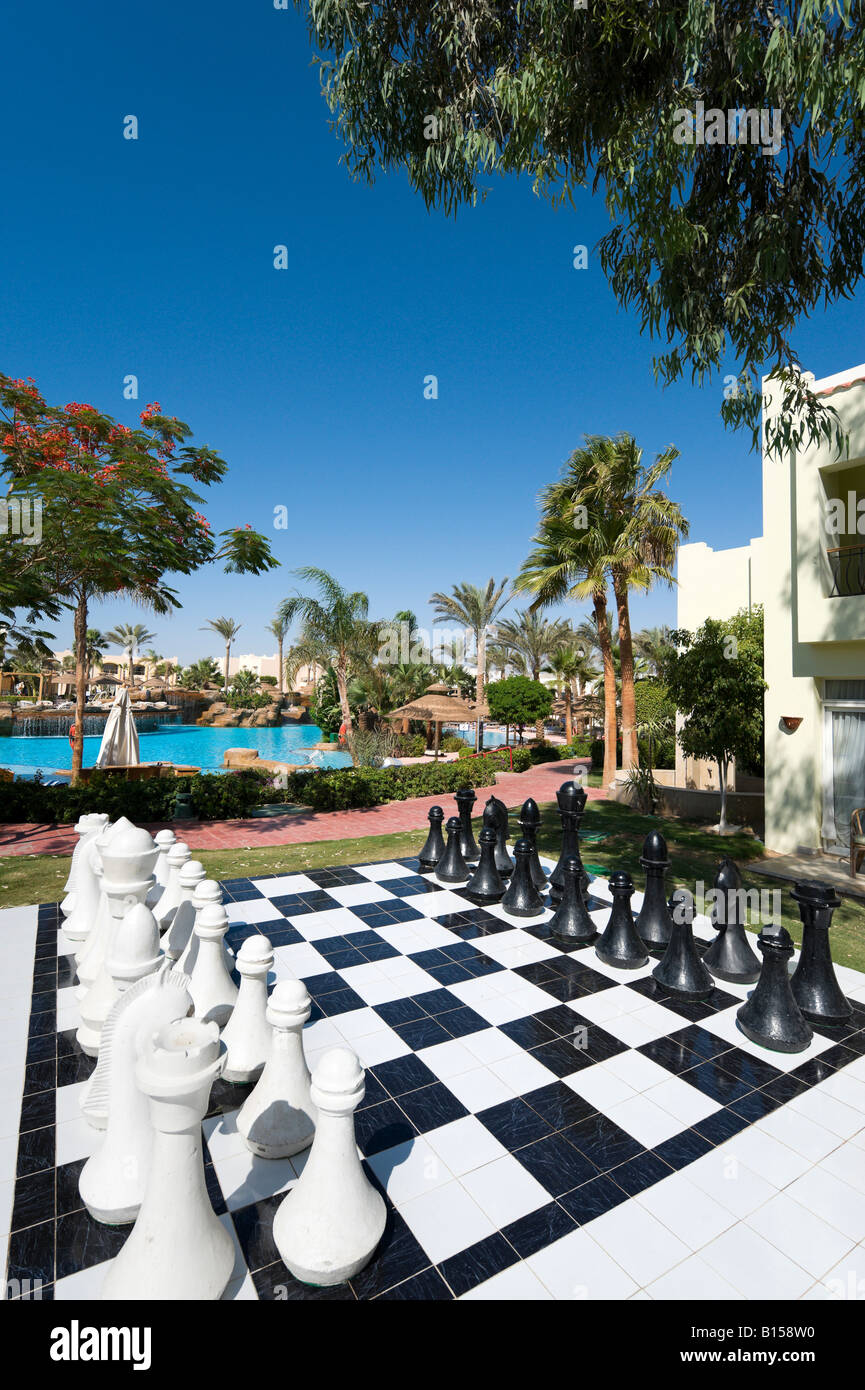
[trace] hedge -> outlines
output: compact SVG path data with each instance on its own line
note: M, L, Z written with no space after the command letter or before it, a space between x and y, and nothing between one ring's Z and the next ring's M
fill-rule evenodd
M494 785L497 766L492 759L479 758L456 763L422 764L407 767L339 769L289 774L282 794L285 800L297 802L318 811L339 810L371 806L423 796L454 792L465 786L482 787Z
M93 772L86 785L46 786L40 779L20 780L0 786L0 822L74 823L80 815L90 812L105 812L113 820L123 815L137 824L172 820L178 791L190 791L195 815L202 820L243 818L257 805L282 799L282 793L268 786L268 774L256 771L244 770L225 774L205 774L176 778L157 778L129 782L124 776L107 772Z

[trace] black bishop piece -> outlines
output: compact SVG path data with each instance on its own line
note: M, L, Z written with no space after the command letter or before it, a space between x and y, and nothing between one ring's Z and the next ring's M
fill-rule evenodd
M472 808L476 800L475 792L470 787L458 790L455 795L458 808L460 824L460 847L464 860L478 860L480 851L474 837L471 816Z
M540 862L536 842L537 830L541 823L541 817L536 801L532 798L528 798L522 805L518 819L524 841L527 845L529 850L529 868L533 884L537 890L542 891L547 887L547 875Z
M535 917L543 914L544 904L532 880L530 862L532 850L526 840L520 839L514 845L515 868L502 901L502 907L508 915L518 917Z
M596 938L597 930L589 914L583 893L581 873L582 866L578 858L572 855L564 863L564 885L560 902L549 924L552 935L569 941L589 944Z
M829 931L834 911L842 901L829 884L816 881L796 882L791 895L798 904L803 927L801 954L791 980L792 993L804 1016L810 1023L841 1027L852 1015L852 1006L839 986L832 962L829 941Z
M613 905L607 925L595 948L598 958L608 965L623 969L637 969L648 963L648 955L635 927L630 902L634 889L633 879L626 871L618 870L608 877L609 887L613 897Z
M640 862L646 874L644 900L636 921L637 931L649 951L663 954L673 935L673 919L665 897L664 876L670 865L666 842L659 830L653 830L644 840Z
M687 1000L700 1000L708 998L714 992L714 983L712 977L701 961L693 939L694 902L691 893L683 889L675 889L671 896L669 906L672 929L670 939L662 959L652 972L653 976L666 990L670 995Z
M711 912L711 923L718 935L703 956L703 962L715 977L729 983L744 984L756 982L760 973L760 960L750 946L744 922L744 897L742 893L742 880L738 868L729 857L722 860L714 882L714 889L717 897Z
M436 877L445 883L462 883L469 878L471 871L462 854L460 844L460 834L461 826L459 818L455 816L448 819L447 824L448 839L444 855L439 861L436 867Z
M792 939L784 927L771 931L764 927L758 937L758 946L763 958L759 980L749 998L737 1011L738 1024L744 1034L752 1041L770 1050L786 1053L797 1053L807 1048L813 1036L812 1029L804 1017L792 992L788 963L794 952Z
M483 815L483 827L495 829L497 833L495 856L496 868L502 878L509 878L513 872L514 864L509 852L507 843L508 827L508 810L504 802L492 795L485 804Z
M431 807L428 816L430 828L426 841L418 856L420 866L433 869L445 853L445 844L442 832L442 826L444 815L442 808L437 805Z
M565 864L569 858L576 857L579 865L583 894L588 893L589 879L581 860L579 842L580 825L585 811L587 797L586 790L571 780L562 784L556 793L562 828L562 846L559 860L550 875L550 896L554 904L561 900L565 884Z
M481 905L501 901L505 891L505 884L497 869L495 861L495 851L497 840L497 832L493 827L484 826L480 833L480 857L478 865L462 893L473 902Z

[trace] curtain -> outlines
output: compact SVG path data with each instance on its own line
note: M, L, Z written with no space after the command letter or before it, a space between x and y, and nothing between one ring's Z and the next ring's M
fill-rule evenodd
M832 712L833 789L836 842L849 849L850 819L853 811L865 805L865 712Z

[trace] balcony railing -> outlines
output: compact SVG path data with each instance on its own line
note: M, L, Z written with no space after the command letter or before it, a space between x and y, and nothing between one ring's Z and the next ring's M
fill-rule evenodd
M840 547L827 550L827 554L833 582L829 597L860 595L865 594L865 544L861 545Z

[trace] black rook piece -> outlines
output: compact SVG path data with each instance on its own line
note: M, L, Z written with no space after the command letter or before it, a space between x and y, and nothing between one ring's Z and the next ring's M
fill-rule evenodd
M460 846L460 833L461 825L458 817L450 817L447 822L448 841L444 855L436 866L436 877L445 882L463 882L469 878L471 871L462 854Z
M815 881L796 882L791 895L798 904L803 927L800 958L791 980L792 993L805 1018L812 1023L828 1025L844 1025L852 1014L852 1006L839 986L832 963L828 934L834 910L840 905L840 898L830 885Z
M541 823L541 818L538 806L533 798L528 798L522 806L518 820L522 833L522 837L529 849L529 865L532 881L536 889L541 891L547 886L547 878L546 873L540 863L536 843L537 830Z
M808 1047L813 1034L793 995L788 970L788 962L794 951L792 939L784 927L773 932L764 928L758 937L758 946L763 957L760 977L748 1000L736 1011L739 1025L744 1034L754 1042L771 1050L787 1053L799 1052Z
M480 831L480 862L462 893L472 901L481 904L501 901L505 891L505 884L496 868L495 859L495 851L497 840L497 833L494 828L486 826Z
M663 952L669 943L673 932L673 920L665 898L664 885L664 876L670 865L665 839L658 830L649 833L644 842L640 862L646 873L644 900L636 922L637 932L649 950Z
M718 935L703 957L703 962L717 978L730 983L746 984L756 981L760 973L760 961L750 946L743 919L744 911L741 876L735 863L726 857L721 863L714 882L714 890L722 895L712 908L711 922Z
M573 941L589 943L594 939L597 933L596 928L588 912L583 893L581 877L582 865L576 856L570 856L564 863L564 884L561 900L555 913L549 924L551 932L555 936Z
M442 825L444 816L442 808L437 805L431 808L428 814L430 829L427 839L419 855L419 862L422 867L434 868L445 853L445 845L442 833Z
M694 909L692 895L685 890L676 889L671 896L669 906L672 931L669 943L662 959L652 972L653 976L670 994L683 999L698 1000L708 998L715 988L712 977L699 958L693 938L693 925Z
M515 868L502 901L502 907L508 915L519 917L533 917L541 915L544 909L543 902L532 880L530 868L531 848L525 839L519 839L514 846Z
M558 903L561 899L564 889L565 879L565 864L568 859L575 856L578 860L583 894L587 893L589 885L589 877L582 864L579 845L579 830L587 799L586 791L572 782L564 782L558 791L557 796L560 817L562 824L562 847L559 859L550 876L550 892L552 903Z
M495 851L495 861L497 870L502 878L509 878L513 871L514 865L507 847L508 823L508 811L504 802L492 795L485 804L483 815L483 823L485 827L496 829L497 839Z
M479 849L473 834L471 818L472 807L476 800L475 792L470 788L462 788L456 792L455 797L458 807L460 823L460 849L465 860L477 860L479 856Z
M633 879L626 871L618 870L609 877L609 885L613 898L613 905L607 925L595 948L598 958L608 965L624 969L636 969L648 963L648 955L635 927L630 906L630 901L634 891Z

